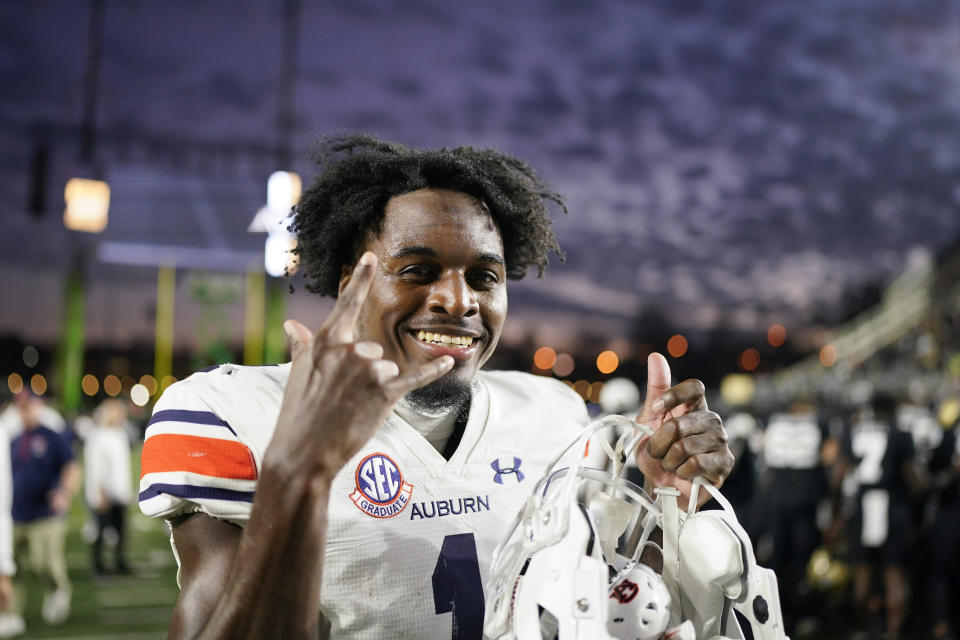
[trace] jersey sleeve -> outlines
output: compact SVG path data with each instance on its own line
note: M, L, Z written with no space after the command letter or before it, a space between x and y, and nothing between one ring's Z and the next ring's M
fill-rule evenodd
M241 525L248 520L257 478L256 462L249 448L241 441L233 427L212 409L204 399L203 390L189 378L169 387L157 403L147 429L142 455L139 501L141 511L147 516L168 519L179 515L200 512Z

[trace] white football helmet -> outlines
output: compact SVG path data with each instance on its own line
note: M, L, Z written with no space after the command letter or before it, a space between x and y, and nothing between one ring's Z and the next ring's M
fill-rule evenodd
M667 588L661 577L645 564L635 564L625 572L618 572L615 579L610 586L610 597L607 603L608 611L607 630L611 637L635 640L657 640L667 628L669 623L671 598Z
M496 548L485 590L485 637L497 640L654 640L666 637L683 640L743 637L733 609L749 621L757 640L786 640L774 572L757 566L750 541L726 499L709 483L696 478L687 512L677 508L678 491L670 487L659 488L654 501L640 488L622 477L623 465L644 435L653 434L650 428L619 415L610 415L589 425L550 467L529 496L505 539ZM583 455L588 443L602 447L610 461L611 471L585 467ZM641 552L652 545L663 555L662 576L640 563ZM694 513L699 487L705 487L724 509ZM613 447L603 438L590 439L597 431L618 428L624 433ZM662 546L650 538L657 528L662 532Z

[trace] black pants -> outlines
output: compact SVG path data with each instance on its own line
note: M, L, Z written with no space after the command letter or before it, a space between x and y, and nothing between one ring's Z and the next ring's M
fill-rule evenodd
M111 503L107 510L103 512L96 512L97 526L97 536L93 544L93 561L95 570L99 572L105 571L102 556L102 548L104 536L104 532L107 528L111 528L117 533L117 542L115 548L114 570L127 572L128 568L125 557L125 522L127 505L119 503Z
M800 587L806 578L806 568L810 557L821 541L821 536L816 524L816 503L811 502L803 504L773 504L768 525L773 544L772 554L768 566L776 572L784 617L793 621L796 617L809 614L806 610L810 604L804 594L806 590Z
M960 564L960 505L954 504L946 508L941 509L936 518L934 526L935 535L932 540L932 548L927 551L931 560L929 578L930 617L934 623L950 622L952 627L956 622L956 612L951 603L951 592L957 594L955 577Z

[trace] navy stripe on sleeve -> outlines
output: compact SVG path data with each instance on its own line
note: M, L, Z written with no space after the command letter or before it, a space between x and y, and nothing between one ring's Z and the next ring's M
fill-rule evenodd
M231 426L226 422L213 413L208 411L198 411L171 409L155 412L149 422L148 426L160 422L182 422L215 426L221 426L225 427L236 436L237 434Z
M252 502L254 492L232 490L219 488L159 483L151 485L139 494L139 500L142 502L162 494L167 494L185 499L211 499L244 502Z

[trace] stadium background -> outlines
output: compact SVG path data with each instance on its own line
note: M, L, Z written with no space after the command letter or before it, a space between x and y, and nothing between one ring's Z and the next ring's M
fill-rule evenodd
M115 393L128 398L141 425L162 386L216 361L273 362L284 359L279 320L288 315L317 326L331 306L306 292L301 282L263 274L265 224L254 220L267 201L267 177L281 169L310 178L309 142L321 133L356 129L417 145L493 145L529 160L569 201L571 213L555 220L566 263L554 263L546 279L511 283L511 313L493 366L518 368L566 379L590 401L614 375L641 380L643 357L653 349L668 353L676 377L700 376L715 394L714 407L727 408L719 389L737 390L772 408L801 391L843 402L866 386L898 388L913 380L937 410L951 411L960 382L960 66L960 9L956 2L820 0L759 5L729 1L653 2L343 2L141 2L41 0L0 5L0 221L0 376L0 394L30 385L71 418ZM102 636L161 629L176 590L163 526L132 514L134 578L92 583L79 530L86 512L78 497L72 513L71 570L76 583L74 619L54 631L31 623L31 634ZM74 177L103 179L110 187L109 220L99 234L66 229L63 187Z

